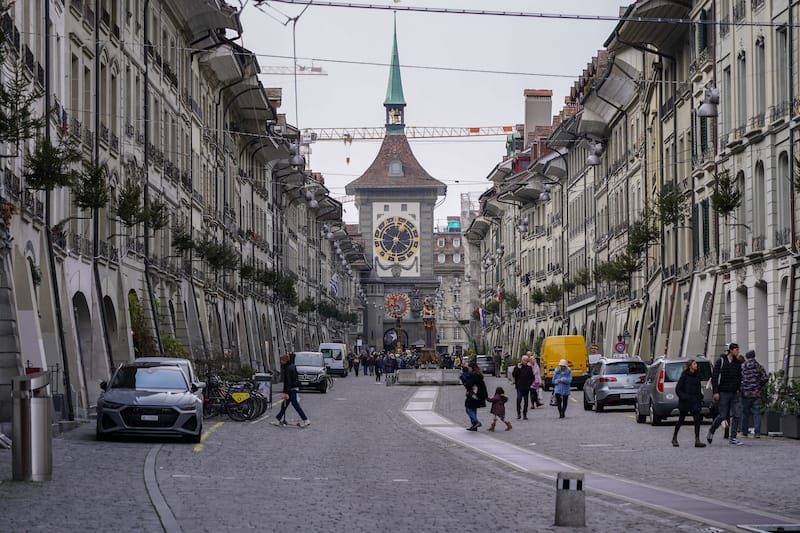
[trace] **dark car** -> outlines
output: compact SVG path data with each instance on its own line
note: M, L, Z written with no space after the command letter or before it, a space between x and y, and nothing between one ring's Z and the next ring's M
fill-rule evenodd
M295 366L297 371L301 389L311 389L316 390L322 393L327 393L328 386L327 371L324 361L323 353L319 352L295 352Z
M637 423L645 423L649 415L651 425L658 425L666 418L672 416L679 416L678 399L675 388L688 359L669 359L661 358L656 360L650 365L643 385L639 388L635 407ZM712 401L712 391L707 385L712 373L712 366L709 360L702 356L695 357L698 365L697 373L700 379L704 396L701 414L706 417L710 417L710 408Z
M585 410L591 410L593 406L596 412L601 412L608 405L632 405L636 404L637 391L644 381L647 369L646 365L637 357L609 359L603 358L593 364L590 370L590 376L584 384L583 390L584 396L583 402Z
M494 375L495 371L495 362L492 356L486 355L476 355L476 362L478 366L484 374Z
M155 435L178 435L191 442L200 442L202 431L202 401L196 393L199 389L195 384L191 384L180 367L163 365L159 363L134 362L121 365L114 373L110 381L100 383L102 391L97 402L96 440L104 440L111 435L126 434Z

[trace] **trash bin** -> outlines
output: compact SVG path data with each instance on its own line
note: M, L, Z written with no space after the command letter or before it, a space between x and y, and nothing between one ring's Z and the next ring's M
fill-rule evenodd
M45 371L12 378L12 478L16 481L47 481L51 479L52 467L51 399L49 392L49 372Z
M272 385L273 375L270 373L256 373L254 376L254 381L259 391L268 399L268 403L271 408L272 402Z

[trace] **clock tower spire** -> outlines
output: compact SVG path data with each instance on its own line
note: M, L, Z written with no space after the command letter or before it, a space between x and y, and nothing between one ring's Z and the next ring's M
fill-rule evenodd
M406 105L403 92L397 41L396 18L395 12L394 29L394 37L387 91L384 106L386 110L386 130L387 134L404 134L404 109Z

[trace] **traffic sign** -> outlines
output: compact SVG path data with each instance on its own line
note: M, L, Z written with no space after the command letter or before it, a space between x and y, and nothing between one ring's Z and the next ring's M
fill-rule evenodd
M626 344L623 342L617 342L614 348L616 353L624 353L626 350Z
M595 344L592 344L590 347L590 352L593 354L598 354L600 349L599 345Z

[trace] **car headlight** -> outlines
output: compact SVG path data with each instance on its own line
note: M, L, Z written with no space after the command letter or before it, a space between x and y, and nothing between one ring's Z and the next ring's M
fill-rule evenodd
M116 402L105 400L104 399L100 407L102 407L106 409L117 409L121 408L124 404Z
M189 403L180 404L178 407L180 410L187 411L196 410L198 405L194 402L187 402Z

